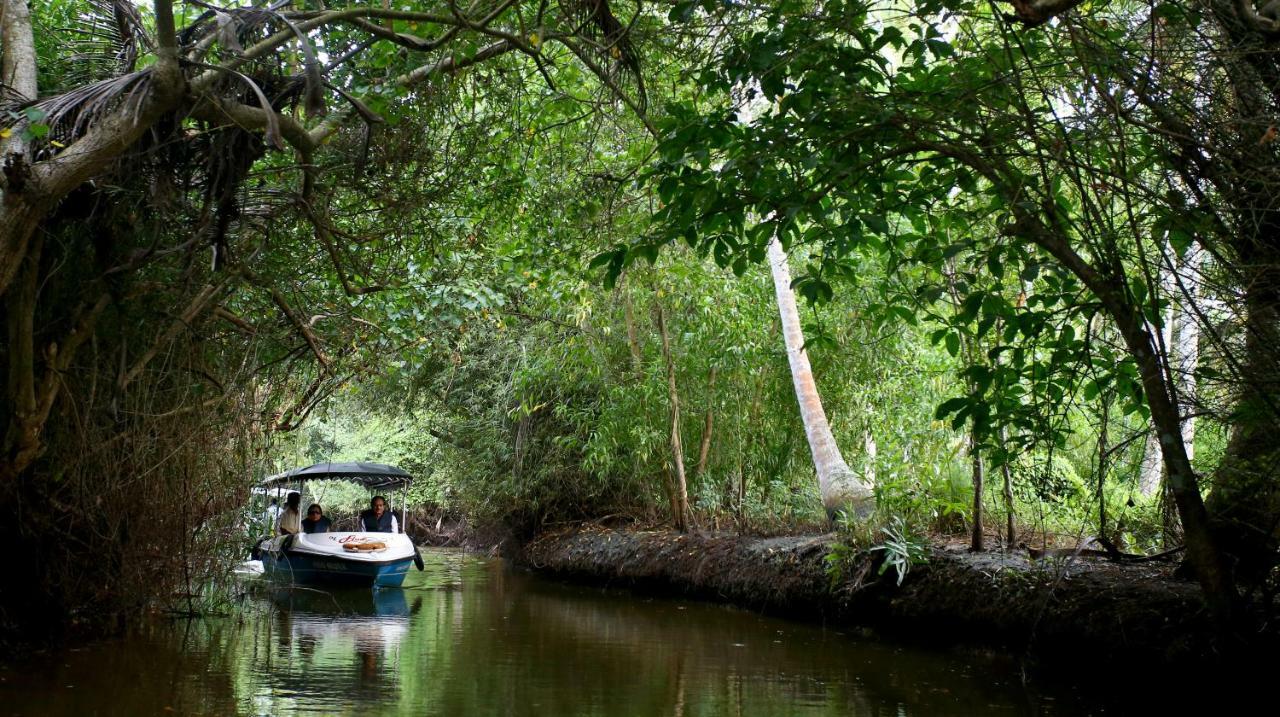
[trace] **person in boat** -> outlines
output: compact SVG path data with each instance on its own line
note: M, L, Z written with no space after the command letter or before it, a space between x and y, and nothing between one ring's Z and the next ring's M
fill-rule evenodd
M277 520L276 526L278 535L288 535L302 533L300 506L301 495L297 492L290 492L287 497L285 508L281 512Z
M277 522L282 509L280 508L278 498L272 497L269 504L263 514L263 522L268 531L275 526Z
M307 517L301 521L302 532L309 534L314 533L325 533L330 531L331 527L331 523L330 519L324 516L321 506L316 503L312 503L307 510Z
M398 522L393 512L388 509L385 497L381 496L374 496L371 500L371 508L360 513L360 527L363 532L375 532L398 533Z

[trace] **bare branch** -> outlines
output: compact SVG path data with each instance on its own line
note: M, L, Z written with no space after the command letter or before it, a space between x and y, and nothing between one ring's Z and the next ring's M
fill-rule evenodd
M236 267L236 271L250 283L267 291L276 305L290 322L301 334L319 363L327 370L332 366L330 360L324 353L316 336L309 325L299 317L289 304L286 298L278 288L268 283L253 271L242 265Z
M122 392L132 383L164 346L174 340L182 330L190 327L204 310L215 295L226 283L225 279L219 283L206 285L192 300L182 314L173 321L164 331L159 334L150 346L119 379L119 387Z

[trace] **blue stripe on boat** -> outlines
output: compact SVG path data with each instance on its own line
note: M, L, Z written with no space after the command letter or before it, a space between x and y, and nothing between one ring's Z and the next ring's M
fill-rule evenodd
M270 552L263 552L262 559L265 574L276 581L300 584L330 584L395 587L401 585L413 561L412 557L383 562L344 560L338 558L312 555L287 551L282 555Z

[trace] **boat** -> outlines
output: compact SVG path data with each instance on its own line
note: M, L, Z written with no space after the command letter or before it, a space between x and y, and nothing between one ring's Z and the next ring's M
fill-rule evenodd
M328 533L299 534L262 538L254 548L254 559L261 560L264 576L277 582L302 585L319 584L355 586L399 587L403 582L412 564L423 570L423 561L411 539L403 533L348 531L333 531ZM406 490L413 477L397 467L383 464L362 462L327 462L292 469L269 477L263 481L263 487L281 492L310 480L342 480L357 483L372 491L394 489ZM404 500L399 523L404 526Z

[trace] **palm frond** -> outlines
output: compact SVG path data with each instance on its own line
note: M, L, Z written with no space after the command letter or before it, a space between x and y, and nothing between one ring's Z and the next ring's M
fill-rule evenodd
M129 0L84 0L85 8L68 27L62 28L70 37L68 77L75 84L88 83L115 75L133 72L140 54L153 48L152 40L134 3Z
M41 123L51 128L45 139L69 144L82 136L92 124L107 114L123 107L135 112L150 91L152 74L149 68L92 83L34 101L6 102L0 98L0 128L12 128L24 117L23 111L33 108L42 111Z
M643 81L640 57L631 37L631 23L624 25L614 14L609 0L561 0L561 7L574 24L574 33L590 41L591 47L599 62L610 69L618 79L628 78L635 85L637 105L643 110L648 103ZM637 0L635 17L639 17L641 0Z

